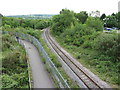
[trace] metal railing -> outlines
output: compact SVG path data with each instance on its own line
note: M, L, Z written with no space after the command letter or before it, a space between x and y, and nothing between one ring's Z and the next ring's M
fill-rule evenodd
M31 77L32 73L32 72L30 68L30 63L28 59L27 62L28 70L28 74L29 86L29 90L33 90L31 89L33 85L32 76ZM19 39L19 44L20 44L25 48L26 48L25 43L24 43L20 40ZM29 55L28 56L28 51L29 50L25 49L27 58ZM17 40L16 39L16 41L17 41Z
M42 55L45 60L47 65L49 66L50 70L54 77L57 81L59 83L59 87L62 88L70 88L70 87L66 81L56 67L54 63L53 63L48 55L38 40L34 37L30 35L22 33L8 31L4 31L1 33L5 34L4 33L12 34L10 35L15 35L16 37L16 35L20 37L20 39L23 39L28 41L34 44L37 48L40 54L41 52L42 54Z

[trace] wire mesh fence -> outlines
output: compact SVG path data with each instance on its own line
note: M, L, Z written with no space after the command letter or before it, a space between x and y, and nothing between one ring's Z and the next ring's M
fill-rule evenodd
M70 87L66 81L56 67L54 63L53 63L48 55L44 49L39 41L34 37L30 35L22 33L7 31L2 31L3 34L10 34L16 36L17 36L21 39L28 41L34 44L37 48L40 54L41 52L43 57L44 58L46 63L50 70L53 76L59 84L59 87L62 88L70 88Z

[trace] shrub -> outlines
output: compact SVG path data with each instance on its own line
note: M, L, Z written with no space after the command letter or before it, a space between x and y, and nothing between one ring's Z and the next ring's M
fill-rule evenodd
M103 30L103 26L104 26L102 21L98 18L88 17L87 21L85 23L87 26L93 28L97 31L102 31Z
M95 30L92 28L85 26L87 25L80 24L78 24L76 25L70 29L66 29L63 34L62 34L60 38L63 38L65 42L65 43L74 45L79 47L80 45L84 43L84 41L85 41L89 38L89 34L90 36L93 32L94 33Z
M118 47L120 47L120 42L118 42L118 38L117 34L109 34L103 33L97 37L94 42L94 46L93 44L94 49L98 50L101 54L106 55L108 59L110 59L114 61L114 60L117 61L118 61L120 51L118 51Z
M13 79L12 78L12 77L6 74L4 74L0 77L2 77L2 88L15 88L18 84L18 82Z
M27 65L26 61L25 50L15 41L14 37L10 36L12 35L7 34L3 34L3 38L2 36L3 40L2 41L3 45L3 49L2 53L3 51L2 64L2 72L3 74L1 75L2 79L2 86L3 90L5 88L24 88L24 87L28 88L28 80Z

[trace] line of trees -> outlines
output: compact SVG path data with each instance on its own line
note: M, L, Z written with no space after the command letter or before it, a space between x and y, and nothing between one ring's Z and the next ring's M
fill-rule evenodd
M59 15L55 15L52 20L52 28L53 32L57 34L57 32L59 36L59 33L63 33L65 29L74 27L75 25L80 24L87 25L89 27L93 28L97 31L102 31L103 29L103 24L102 20L101 20L97 17L94 18L87 15L89 14L85 11L81 11L80 13L76 13L67 9L62 9L62 12L61 10Z
M79 13L74 13L74 12L67 9L62 9L62 11L60 11L60 14L53 17L52 22L51 28L52 30L52 34L59 37L59 38L63 38L62 39L65 43L69 45L73 45L79 47L88 48L94 50L96 50L100 53L99 56L102 55L107 55L101 59L116 61L115 62L119 60L120 51L117 51L117 49L120 49L120 43L118 37L119 34L115 33L114 34L108 33L103 33L104 28L104 24L105 25L109 26L109 23L112 21L106 21L108 17L112 18L112 17L116 17L116 21L112 22L110 26L112 27L116 27L114 26L119 24L117 24L118 18L117 20L119 13L118 13L113 16L113 15L110 17L111 16L106 16L105 18L104 14L100 17L94 17L88 16L87 12L83 11ZM103 23L108 22L105 24ZM112 24L113 23L115 24Z
M12 27L10 28L21 27L27 28L30 27L28 28L38 29L42 29L48 27L50 24L50 20L48 19L25 19L19 18L7 17L3 17L2 20L2 25L5 27Z
M100 18L104 23L105 28L106 27L111 27L109 28L115 27L120 28L120 12L119 12L115 14L114 13L110 15L106 16L106 14L102 14Z

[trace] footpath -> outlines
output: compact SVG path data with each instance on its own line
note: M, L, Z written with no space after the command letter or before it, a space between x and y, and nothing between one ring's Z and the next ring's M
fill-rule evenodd
M54 87L53 83L48 74L48 73L44 67L43 61L42 63L40 56L39 57L39 53L35 46L29 42L28 42L24 40L21 41L23 44L24 42L25 48L27 51L29 61L31 70L32 72L33 86L33 88L54 88Z

